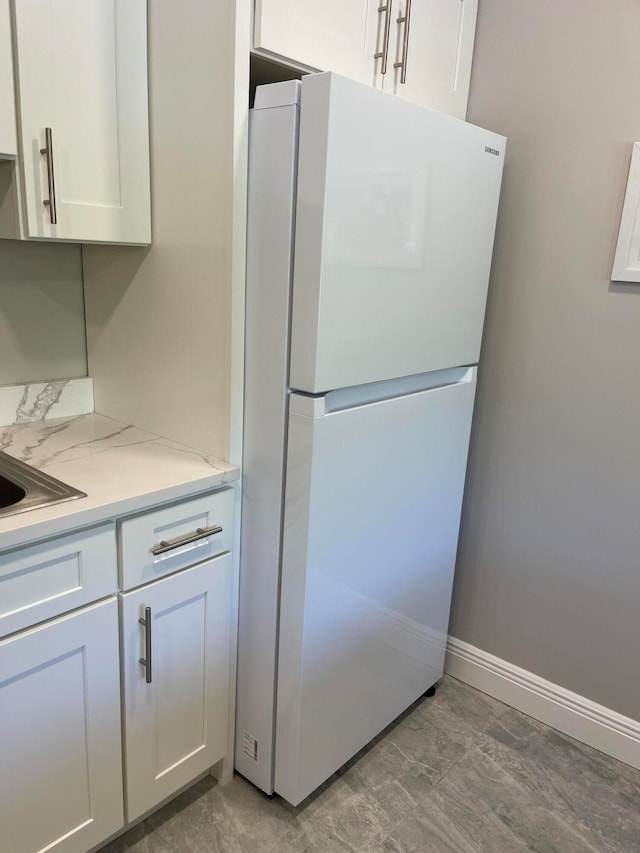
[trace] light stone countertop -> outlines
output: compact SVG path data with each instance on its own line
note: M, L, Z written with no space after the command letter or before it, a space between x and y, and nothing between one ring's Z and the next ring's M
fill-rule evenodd
M0 517L0 551L126 514L138 512L158 504L187 497L237 480L241 474L238 467L220 459L97 414L78 416L0 427L0 450L86 493L87 497L17 514Z

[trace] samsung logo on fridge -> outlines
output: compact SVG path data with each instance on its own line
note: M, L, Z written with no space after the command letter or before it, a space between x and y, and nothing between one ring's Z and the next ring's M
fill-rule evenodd
M498 156L500 155L500 151L497 149L487 146L486 145L484 149L486 153L489 153L493 155Z

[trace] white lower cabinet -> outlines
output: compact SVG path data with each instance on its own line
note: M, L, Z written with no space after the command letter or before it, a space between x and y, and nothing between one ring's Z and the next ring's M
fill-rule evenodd
M227 552L190 568L120 595L123 667L126 804L127 820L131 821L148 811L224 757L227 749L229 689L230 611L232 566L231 554Z
M119 660L116 599L112 598L0 641L0 850L10 853L34 853L47 850L59 853L84 853L123 826Z
M231 634L233 490L225 489L110 522L0 554L0 853L88 853L229 755ZM117 595L116 525L118 529L122 584Z

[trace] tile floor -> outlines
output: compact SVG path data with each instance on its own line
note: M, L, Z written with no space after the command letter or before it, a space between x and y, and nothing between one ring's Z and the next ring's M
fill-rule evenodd
M366 853L508 853L527 850L542 853L640 853L640 773L549 728L449 677L443 678L435 698L421 700L297 809L276 798L270 800L240 777L222 789L210 778L202 781L140 825L103 849L102 853L333 853L339 851Z

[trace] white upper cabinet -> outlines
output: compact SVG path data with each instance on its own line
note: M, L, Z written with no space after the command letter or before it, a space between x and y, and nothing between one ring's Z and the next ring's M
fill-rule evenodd
M389 72L384 79L384 90L403 96L412 101L464 119L467 106L474 42L478 0L399 0L394 18L395 32L390 44Z
M13 81L10 12L9 0L0 0L0 159L15 158L17 151Z
M361 82L377 86L415 102L461 118L465 118L472 61L478 0L405 0L327 0L322 4L304 0L256 0L254 28L254 49L263 54L275 55L291 62L319 70L330 70Z
M21 180L15 190L23 196L19 202L22 237L91 242L150 243L150 206L147 85L146 0L66 0L54 3L49 0L21 0L14 4Z
M378 20L385 13L378 13L378 0L327 0L321 3L309 0L256 0L253 47L318 70L334 70L354 79L373 84L381 84L381 63L373 58L378 49Z

